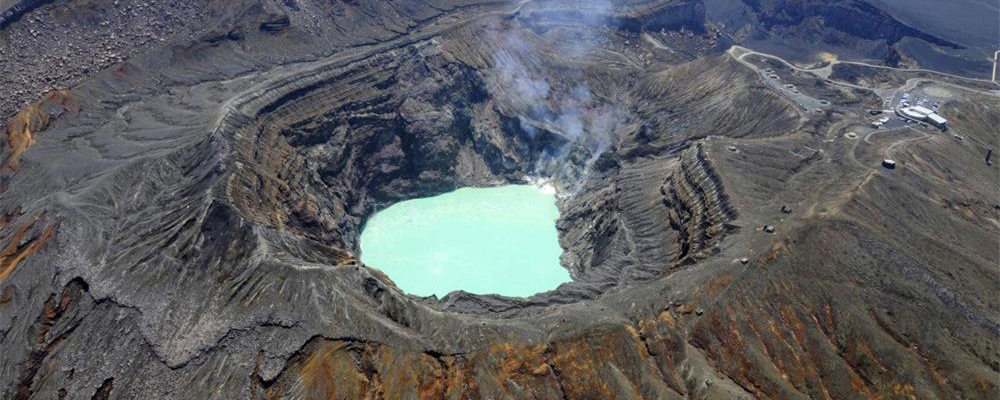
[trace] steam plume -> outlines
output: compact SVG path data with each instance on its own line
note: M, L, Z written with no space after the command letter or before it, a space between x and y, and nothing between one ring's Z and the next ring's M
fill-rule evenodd
M584 59L596 49L597 38L580 35L568 35L562 40L541 44L541 39L517 18L513 21L495 24L486 34L490 36L490 42L499 44L492 56L492 68L486 78L494 94L518 113L522 129L534 138L543 130L560 136L567 141L563 148L547 150L538 160L535 174L541 177L551 178L565 191L572 193L583 184L595 161L615 144L615 130L628 115L620 105L599 100L585 80L584 70L571 60ZM591 0L564 3L556 12L530 16L529 24L569 24L594 32L607 23L614 10L612 4L606 0Z

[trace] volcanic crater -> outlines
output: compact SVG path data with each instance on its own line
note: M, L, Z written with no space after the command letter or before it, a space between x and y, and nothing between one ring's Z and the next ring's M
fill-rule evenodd
M299 0L212 7L166 29L187 32L25 107L8 123L0 192L0 320L5 398L422 398L602 398L987 398L998 389L1000 317L995 297L999 212L991 189L1000 175L982 162L982 147L998 147L993 123L1000 119L994 83L930 72L831 65L827 78L815 69L777 67L785 60L730 45L739 38L705 14L710 2L691 0L592 2L533 1L321 2ZM537 178L550 179L560 192L559 240L573 281L526 299L455 292L441 298L411 296L399 290L385 274L358 261L360 229L373 213L397 202L472 187L520 183ZM887 131L867 130L868 109L878 108L893 86L945 89L956 96L941 108L962 140L913 126ZM871 35L797 14L789 21L768 14L793 7L781 1L751 2L744 7L767 25L745 29L759 36L786 24L864 43ZM848 0L817 10L838 18L864 8ZM931 37L877 12L896 36ZM902 167L887 172L877 162L891 155ZM57 13L62 4L38 5L35 13ZM803 88L798 91L773 82L779 78Z

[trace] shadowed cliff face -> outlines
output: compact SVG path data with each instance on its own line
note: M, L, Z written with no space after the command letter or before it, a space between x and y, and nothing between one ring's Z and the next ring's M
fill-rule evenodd
M937 3L918 0L912 2L843 0L827 1L777 0L746 0L742 1L706 0L706 18L729 39L743 45L808 64L827 62L831 54L842 60L876 60L888 66L920 67L984 79L991 77L993 45L984 45L983 35L993 30L995 23L986 21L994 16L996 10L987 11L979 2L961 0L943 8Z
M958 45L936 37L904 24L887 13L865 2L852 0L827 2L819 1L747 0L743 1L758 14L765 29L781 25L792 26L802 24L809 20L821 19L820 23L860 38L873 40L878 39L884 40L889 44L894 44L904 37L914 37L938 45L956 48Z
M706 18L705 3L685 0L618 2L326 2L245 2L202 16L220 23L172 39L23 108L6 124L0 176L0 385L3 398L493 399L988 398L998 389L1000 318L996 302L997 168L983 166L982 148L998 146L993 124L1000 116L995 96L949 84L955 95L941 110L953 122L950 135L905 128L848 141L844 134L869 124L866 109L881 103L871 91L778 71L827 105L810 113L759 75L750 62L719 51L724 39ZM452 293L444 298L418 298L402 292L380 270L357 261L359 229L370 214L397 201L473 186L497 185L549 177L560 190L559 238L573 282L524 299ZM852 82L906 82L912 75L887 69L868 75L860 67ZM783 5L757 4L778 23L801 21ZM877 169L879 160L892 157L901 165L894 171Z

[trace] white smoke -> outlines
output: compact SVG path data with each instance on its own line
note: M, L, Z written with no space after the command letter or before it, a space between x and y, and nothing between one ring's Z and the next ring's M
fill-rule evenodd
M614 145L616 130L628 116L622 106L597 98L584 79L585 73L571 61L585 59L596 50L597 42L608 42L592 35L562 35L556 41L545 41L545 45L535 45L543 41L535 33L516 20L498 23L485 33L491 43L497 43L497 49L492 56L492 68L486 77L492 91L518 114L522 127L533 139L543 130L565 138L567 144L559 149L550 149L538 159L535 174L555 181L564 190L573 192L582 185L596 160ZM527 17L540 24L563 23L586 28L588 32L601 32L614 11L611 2L606 0L571 1L559 6L559 11ZM562 20L544 21L536 18L553 18Z

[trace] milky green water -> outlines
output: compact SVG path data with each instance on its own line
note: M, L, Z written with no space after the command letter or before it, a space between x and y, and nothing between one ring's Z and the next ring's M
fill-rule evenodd
M464 188L434 197L409 200L391 206L370 218L360 237L361 259L365 264L383 270L403 291L422 296L434 294L441 298L454 289L479 294L498 294L508 296L526 296L553 289L570 279L568 271L559 264L560 249L555 223L558 217L555 196L532 185L510 185L494 188Z

